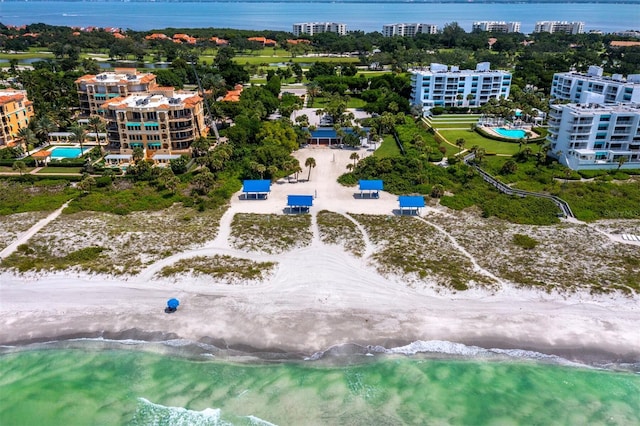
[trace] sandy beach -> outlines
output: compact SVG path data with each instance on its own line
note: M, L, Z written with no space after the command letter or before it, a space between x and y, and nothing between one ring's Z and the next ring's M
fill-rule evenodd
M0 344L13 345L75 337L98 337L162 340L172 338L212 342L222 347L277 352L291 352L306 356L341 344L380 345L388 348L416 341L442 340L489 348L522 349L558 355L571 360L590 363L617 362L640 362L640 297L615 294L593 296L579 292L565 295L520 289L479 265L474 256L450 235L451 241L474 266L475 272L496 282L495 289L474 288L461 293L438 288L411 288L399 277L380 275L371 263L370 256L377 247L365 237L364 257L354 257L339 246L325 244L319 239L315 215L321 210L345 213L392 215L398 207L396 196L383 192L379 199L360 199L354 196L356 189L342 187L334 181L345 169L352 151L308 147L295 153L303 165L306 157L314 157L317 164L308 183L306 167L297 183L275 182L267 200L244 200L237 194L222 218L216 238L196 249L188 250L157 261L135 276L107 276L74 272L17 274L5 272L0 275ZM310 245L280 254L269 254L235 249L229 242L231 222L235 213L283 214L287 194L315 195L312 213L313 240ZM165 266L190 257L224 254L256 261L275 261L277 266L267 279L248 285L231 285L200 276L186 276L177 280L158 278L155 274ZM163 312L167 299L177 296L181 304L177 312L170 315ZM420 215L447 215L446 209L427 207ZM9 246L14 247L28 240L35 232L25 231ZM359 156L371 155L371 151L360 149ZM6 247L2 253L5 257L12 249Z

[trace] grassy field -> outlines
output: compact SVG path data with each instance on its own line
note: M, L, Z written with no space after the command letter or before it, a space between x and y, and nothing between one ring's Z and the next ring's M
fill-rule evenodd
M82 168L80 167L45 167L43 168L36 173L39 174L65 174L72 173L77 174L81 173Z
M366 102L358 97L350 96L349 101L347 105L348 108L361 108L365 106ZM324 108L328 102L328 98L324 97L316 97L313 101L313 105L309 105L309 107L318 108Z
M438 132L451 143L454 144L457 139L462 138L465 140L465 149L469 149L475 145L476 145L485 149L487 153L493 153L501 155L515 155L519 150L519 145L515 143L502 142L489 139L482 136L474 131L468 130L449 130L443 129Z
M394 139L391 135L385 135L384 138L383 143L375 150L374 155L381 158L389 157L393 157L400 156L401 154L400 150L396 143Z
M359 58L341 57L298 57L292 58L289 56L285 57L279 56L237 56L232 59L237 63L244 65L246 64L255 65L281 63L286 64L291 63L308 64L312 64L316 62L343 63L355 63L359 62Z

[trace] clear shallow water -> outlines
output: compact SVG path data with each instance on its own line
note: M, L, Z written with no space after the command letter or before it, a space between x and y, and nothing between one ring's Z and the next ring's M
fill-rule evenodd
M78 158L83 152L82 148L68 147L56 147L51 150L51 158L62 158L69 159ZM89 148L84 148L85 153Z
M526 133L524 130L516 129L494 128L494 131L502 136L510 138L518 139L526 137Z
M447 360L426 359L420 356L385 355L372 357L360 356L321 361L240 363L201 357L197 360L133 350L48 349L4 354L0 356L0 425L116 424L137 425L221 425L276 424L280 425L371 424L450 424L457 425L507 424L640 425L640 375L539 363L530 360L517 362L451 359Z
M0 23L18 25L42 22L53 25L115 27L143 30L168 28L227 28L292 31L292 24L298 22L316 22L332 21L345 23L348 30L359 30L367 32L382 31L382 25L400 22L419 22L436 24L441 28L446 23L457 21L466 31L471 31L472 23L479 20L522 21L522 31L526 33L533 31L536 21L551 20L585 21L585 32L593 29L609 32L632 29L640 29L640 8L638 2L618 4L604 3L469 3L374 2L278 2L230 2L221 1L199 2L99 1L3 1L0 7Z

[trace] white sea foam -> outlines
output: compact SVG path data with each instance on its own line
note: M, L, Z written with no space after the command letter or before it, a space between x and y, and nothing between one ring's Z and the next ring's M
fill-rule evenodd
M233 426L233 423L221 419L221 409L206 408L201 411L190 410L182 407L176 407L166 406L151 402L145 398L140 397L138 400L138 407L130 424L150 426L157 425L186 426ZM248 421L250 425L261 426L278 426L274 424L255 416L250 415L245 417Z

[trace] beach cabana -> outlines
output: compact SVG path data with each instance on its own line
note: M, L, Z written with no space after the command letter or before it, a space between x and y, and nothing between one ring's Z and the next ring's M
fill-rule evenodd
M42 162L42 165L45 165L50 161L51 157L51 151L46 150L42 150L32 154L31 157L36 161L36 165L39 166Z
M124 163L128 164L132 162L134 157L130 154L109 154L104 157L105 161L108 166L117 166Z
M423 196L400 196L399 198L400 214L403 215L405 210L409 212L409 214L417 214L420 210L420 208L425 208L425 202Z
M250 195L255 195L254 198L257 199L262 198L266 199L270 192L271 180L243 180L243 186L242 191L244 195L244 199L248 199Z
M299 212L308 211L313 204L313 195L288 195L287 207L291 213L295 208Z
M383 180L359 180L360 198L363 198L365 194L370 198L379 198L379 192L383 190Z

